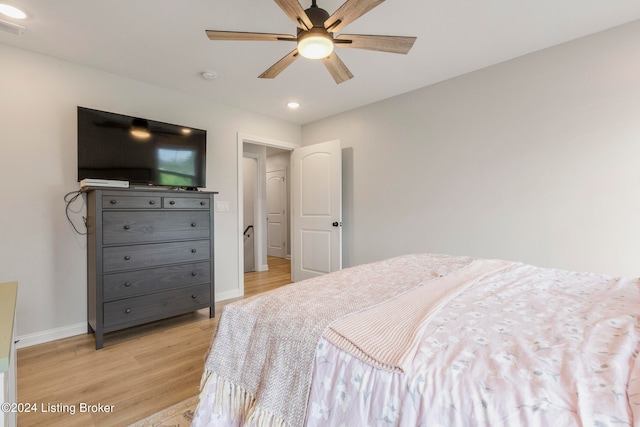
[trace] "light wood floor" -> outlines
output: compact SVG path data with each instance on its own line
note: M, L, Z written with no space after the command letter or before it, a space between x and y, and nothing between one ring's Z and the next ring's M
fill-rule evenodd
M81 335L21 349L17 352L18 381L18 402L33 404L37 412L18 414L19 427L38 426L125 426L197 394L204 364L204 359L223 306L233 300L216 304L216 316L212 320L208 316L209 309L106 335L103 349L96 351L93 335ZM288 260L269 257L269 271L245 274L245 298L290 283L290 264ZM113 413L80 413L80 403L113 405ZM75 408L75 414L71 414L69 408Z

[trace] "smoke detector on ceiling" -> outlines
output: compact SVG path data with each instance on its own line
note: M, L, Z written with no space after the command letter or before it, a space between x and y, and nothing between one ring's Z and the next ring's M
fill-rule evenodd
M209 81L216 79L218 75L217 73L209 71L205 71L201 73L201 77L206 80Z

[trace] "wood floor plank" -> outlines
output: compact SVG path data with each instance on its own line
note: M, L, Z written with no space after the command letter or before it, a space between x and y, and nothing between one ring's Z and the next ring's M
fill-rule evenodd
M204 365L204 359L223 307L233 300L216 303L216 318L208 318L208 309L105 335L105 347L97 352L93 335L81 335L20 349L17 353L17 370L18 402L33 403L39 411L18 414L19 427L42 426L125 426L197 394ZM285 285L290 283L290 262L284 259L268 257L269 271L245 273L245 298ZM113 405L113 412L79 412L81 403L92 404ZM67 411L52 412L53 409L75 408L75 415Z

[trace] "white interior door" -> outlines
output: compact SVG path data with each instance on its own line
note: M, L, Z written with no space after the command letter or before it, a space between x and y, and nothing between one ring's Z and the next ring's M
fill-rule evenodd
M342 195L342 162L340 141L337 140L294 149L291 157L292 219L292 264L291 268L293 281L299 281L342 269L342 211L341 207Z
M286 171L282 169L267 172L266 182L267 194L267 255L282 258L286 256L286 191Z

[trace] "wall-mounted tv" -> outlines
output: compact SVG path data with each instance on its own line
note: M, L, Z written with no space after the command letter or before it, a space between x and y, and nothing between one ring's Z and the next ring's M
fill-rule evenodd
M193 188L206 186L206 131L198 129L77 106L77 115L78 181L85 179L101 179L129 181L131 185L139 184L144 185Z

